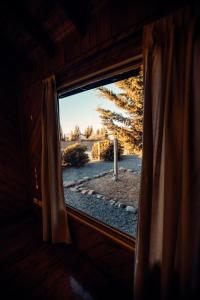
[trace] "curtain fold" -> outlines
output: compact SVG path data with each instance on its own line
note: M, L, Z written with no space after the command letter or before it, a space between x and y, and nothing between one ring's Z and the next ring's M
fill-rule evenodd
M41 172L42 207L43 225L43 241L51 241L54 243L62 242L67 244L71 242L69 230L67 222L67 216L64 201L64 194L62 182L61 160L60 145L60 135L59 120L58 103L55 79L56 77L52 76L42 81L43 94L42 97L42 149Z
M200 134L200 81L200 41L194 14L189 8L185 8L162 19L145 26L144 31L144 67L145 95L144 118L143 157L142 177L139 214L134 280L134 291L136 300L145 299L187 299L198 293L200 261Z

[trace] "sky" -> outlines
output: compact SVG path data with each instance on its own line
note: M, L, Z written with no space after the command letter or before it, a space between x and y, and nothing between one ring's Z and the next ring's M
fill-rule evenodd
M82 133L87 126L93 126L95 131L103 126L100 119L99 114L96 110L99 107L112 110L118 112L123 112L112 103L104 98L99 96L97 89L92 89L87 91L60 99L59 98L60 121L61 126L64 134L68 134L74 129L75 125L79 126ZM109 84L104 86L116 92L121 92L121 90L117 87L115 83Z

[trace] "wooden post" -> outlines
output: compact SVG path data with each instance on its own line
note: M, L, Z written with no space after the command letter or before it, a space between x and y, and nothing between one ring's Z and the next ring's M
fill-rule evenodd
M117 181L118 179L118 139L116 138L114 138L114 180Z

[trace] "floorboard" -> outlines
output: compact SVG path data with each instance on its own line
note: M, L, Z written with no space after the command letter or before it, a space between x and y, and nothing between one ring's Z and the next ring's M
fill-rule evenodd
M60 300L64 299L71 300L81 299L92 300L122 299L127 300L131 299L132 292L125 287L122 283L99 269L87 259L82 257L79 253L73 246L59 245L54 245L42 242L41 225L35 218L31 217L19 221L14 224L10 224L2 225L0 231L1 236L0 257L0 299L44 299Z

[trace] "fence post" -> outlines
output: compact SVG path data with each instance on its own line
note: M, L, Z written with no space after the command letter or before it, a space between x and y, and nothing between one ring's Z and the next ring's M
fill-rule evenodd
M117 181L118 179L118 139L116 138L114 138L114 181Z

